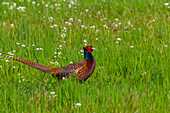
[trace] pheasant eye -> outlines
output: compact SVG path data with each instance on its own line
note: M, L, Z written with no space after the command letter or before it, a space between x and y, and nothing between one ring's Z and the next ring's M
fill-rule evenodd
M90 50L93 48L90 46L89 46L85 49Z

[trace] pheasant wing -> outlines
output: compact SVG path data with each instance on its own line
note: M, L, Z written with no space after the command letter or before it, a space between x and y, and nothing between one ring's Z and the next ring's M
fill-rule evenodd
M83 60L83 67L82 65L79 69L78 67L78 71L76 72L76 76L77 75L79 80L84 80L84 81L88 78L90 77L94 70L95 66L95 61L92 60L94 59L90 60Z

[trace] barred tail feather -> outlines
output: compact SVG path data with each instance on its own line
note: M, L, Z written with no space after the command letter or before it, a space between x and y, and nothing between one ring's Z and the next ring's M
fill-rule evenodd
M3 56L14 60L15 60L27 65L42 71L47 73L51 73L51 71L52 71L50 67L43 65L30 61L17 57L9 56Z

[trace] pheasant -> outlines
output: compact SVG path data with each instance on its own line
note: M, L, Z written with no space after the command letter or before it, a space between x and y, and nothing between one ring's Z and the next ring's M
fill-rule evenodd
M53 68L43 65L30 61L17 57L10 56L6 56L6 55L2 57L6 57L20 62L37 69L44 72L49 73L51 73L53 77L61 78L64 77L68 77L73 76L73 74L74 72L76 76L77 74L77 79L81 81L85 81L90 77L93 72L95 68L95 60L92 54L90 53L96 48L94 48L91 46L86 46L88 47L83 47L84 51L84 59L82 61L75 63L62 67L57 68Z

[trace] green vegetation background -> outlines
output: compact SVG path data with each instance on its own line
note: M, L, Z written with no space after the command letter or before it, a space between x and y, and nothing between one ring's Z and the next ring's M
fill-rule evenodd
M0 1L0 52L6 53L45 65L49 65L51 62L51 67L58 67L67 65L71 62L75 63L83 59L81 50L86 44L94 46L97 50L93 52L96 62L96 69L90 78L85 83L80 83L72 79L58 81L49 74L45 74L18 62L5 58L0 58L0 112L37 112L96 112L146 112L157 112L161 113L170 111L170 77L169 64L170 22L170 6L167 0L92 0L69 1L65 0L51 0L47 1L38 0L34 2L29 0L14 1L10 0L5 2Z

